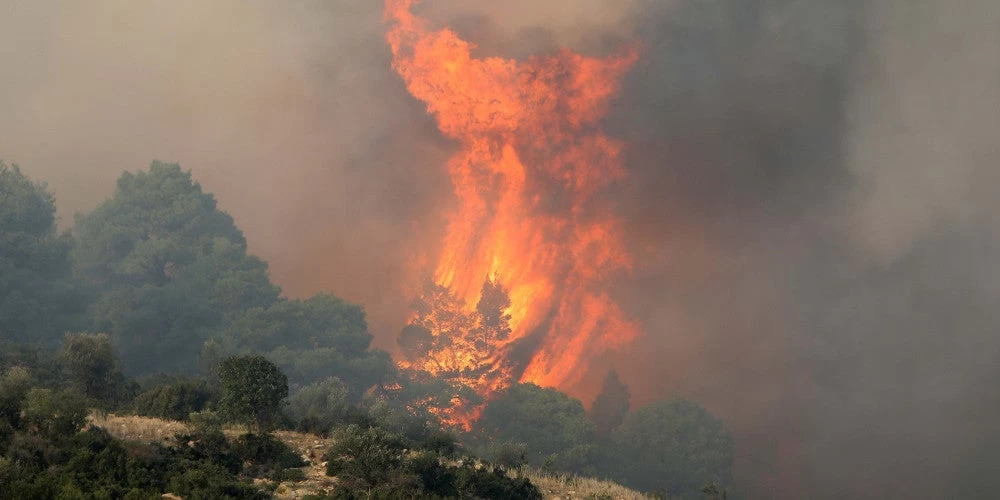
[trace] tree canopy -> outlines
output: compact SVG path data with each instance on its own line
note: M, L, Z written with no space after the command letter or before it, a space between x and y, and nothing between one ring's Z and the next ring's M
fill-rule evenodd
M72 284L69 255L73 243L69 235L57 233L55 200L43 184L32 182L16 165L10 166L0 160L0 262L0 338L18 341L33 341L51 345L56 344L64 332L71 329L80 318L86 303L80 289Z
M110 332L130 373L181 372L193 370L204 341L218 332L226 322L245 310L270 305L278 299L279 289L270 282L266 263L246 253L246 240L229 215L218 209L214 197L206 192L178 165L153 162L148 172L124 173L119 180L114 195L89 214L77 217L75 231L77 243L73 253L74 272L85 282L102 290L92 312L93 328Z
M540 387L526 382L510 387L504 395L487 404L476 426L477 432L498 442L519 442L528 444L528 461L535 464L552 462L562 470L586 471L595 459L596 447L594 426L587 417L582 403L557 390Z
M695 402L675 399L651 404L630 414L614 434L619 468L618 476L629 485L648 491L666 489L670 497L694 498L699 496L704 485L711 482L724 486L732 482L733 440L721 421Z
M69 380L80 392L96 401L106 404L114 402L119 396L124 384L124 378L118 357L107 334L67 334L59 354L60 360L65 368Z
M287 378L276 365L262 356L254 356L235 356L223 360L219 368L219 377L222 391L219 406L225 416L232 421L243 423L260 432L268 432L276 422L281 410L283 400L287 397L289 392Z
M235 318L228 326L221 337L222 350L227 353L243 353L252 352L267 353L268 358L277 363L294 384L307 384L330 377L337 377L353 388L355 398L366 389L387 376L392 370L392 363L387 353L369 350L373 336L368 332L364 309L328 294L319 294L304 300L282 299L267 307L256 307Z

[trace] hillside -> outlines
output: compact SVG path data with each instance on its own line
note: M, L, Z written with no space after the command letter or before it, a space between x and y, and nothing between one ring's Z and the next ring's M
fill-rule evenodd
M334 442L332 438L325 438L312 434L289 431L277 431L273 434L301 455L307 465L301 468L305 479L300 481L286 481L275 484L264 478L256 478L255 482L273 491L276 498L283 499L303 498L309 495L322 495L330 490L336 483L337 479L326 475L323 454ZM640 493L612 482L565 474L551 474L529 468L522 473L543 493L545 499L605 499L626 500L647 498ZM90 425L103 428L113 436L124 441L168 443L176 435L190 431L188 425L183 422L136 416L103 415L93 414L88 419ZM224 433L231 439L237 437L242 431L235 428L227 428Z

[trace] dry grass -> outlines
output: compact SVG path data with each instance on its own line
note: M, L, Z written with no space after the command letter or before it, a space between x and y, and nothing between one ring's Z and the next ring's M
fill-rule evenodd
M589 499L596 500L600 499L629 500L646 500L646 496L638 492L612 482L568 474L552 474L530 469L523 473L531 482L537 486L546 499Z
M168 442L177 434L188 432L188 426L181 422L136 416L120 416L109 414L102 415L98 414L93 414L88 417L88 424L103 428L116 438L129 441Z

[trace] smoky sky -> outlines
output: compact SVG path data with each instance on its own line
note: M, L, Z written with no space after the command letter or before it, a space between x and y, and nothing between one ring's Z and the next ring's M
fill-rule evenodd
M646 332L631 349L599 358L573 393L588 402L607 369L615 367L633 392L636 405L672 395L699 400L726 422L737 442L734 498L976 497L998 487L1000 399L997 389L1000 320L992 306L1000 300L998 200L1000 108L1000 6L993 2L770 0L509 0L504 2L428 0L416 8L432 22L451 25L487 55L526 57L566 46L595 56L638 41L641 55L603 127L625 144L626 178L604 194L622 221L637 268L612 283L613 291ZM378 0L276 1L66 2L7 2L0 12L0 156L19 165L55 192L64 225L109 195L120 172L145 168L152 159L181 162L236 219L254 251L270 262L273 279L292 297L326 290L365 305L378 346L392 350L411 294L433 261L454 196L444 165L455 150L392 71Z

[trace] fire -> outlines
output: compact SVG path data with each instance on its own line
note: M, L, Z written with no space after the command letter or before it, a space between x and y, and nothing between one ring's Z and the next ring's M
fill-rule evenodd
M425 103L442 133L462 145L448 165L459 206L450 218L444 243L432 280L417 301L411 325L403 334L413 351L402 367L422 370L466 384L486 398L517 380L562 388L579 381L589 360L606 350L626 346L639 334L639 328L601 288L608 276L630 268L632 263L621 239L618 220L599 204L596 194L626 175L620 160L621 145L598 128L623 76L638 58L634 48L609 59L590 58L565 50L550 56L537 56L524 61L473 57L475 45L461 39L450 29L430 30L427 22L410 12L415 0L386 0L385 17L390 26L387 36L394 58L393 66L413 96ZM531 347L525 360L514 361L511 350L530 340Z

